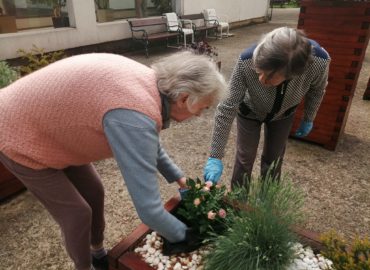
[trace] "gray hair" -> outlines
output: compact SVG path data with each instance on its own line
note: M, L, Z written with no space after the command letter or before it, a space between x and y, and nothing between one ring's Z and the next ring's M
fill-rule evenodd
M303 74L306 68L312 61L312 51L310 42L306 37L303 31L298 30L286 27L282 27L274 30L265 35L261 40L254 51L253 56L253 62L255 67L263 71L269 71L271 72L270 76L277 72L281 73L286 78L291 78Z
M180 52L164 58L155 63L150 67L155 71L157 78L157 84L159 91L167 96L172 101L177 100L180 94L185 93L189 94L189 102L192 104L196 103L202 98L208 96L212 96L216 102L223 97L227 88L225 80L218 70L215 63L210 60L207 56L201 55L196 55L190 52Z

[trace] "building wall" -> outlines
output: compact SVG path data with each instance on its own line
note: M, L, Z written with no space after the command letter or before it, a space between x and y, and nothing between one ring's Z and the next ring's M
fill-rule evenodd
M101 23L96 22L95 8L93 0L68 0L67 5L71 27L67 28L44 28L18 31L17 33L0 34L0 60L18 58L17 49L31 50L33 44L40 48L44 48L46 52L77 47L130 38L131 34L128 24L126 20L119 20L111 22ZM265 16L268 8L268 0L176 0L176 10L184 14L200 13L204 8L215 8L217 13L227 15L231 22L236 22Z
M203 10L209 8L215 8L217 15L225 15L229 18L230 22L236 22L256 18L265 17L268 9L269 0L211 0L182 0L184 14L188 14L199 13Z

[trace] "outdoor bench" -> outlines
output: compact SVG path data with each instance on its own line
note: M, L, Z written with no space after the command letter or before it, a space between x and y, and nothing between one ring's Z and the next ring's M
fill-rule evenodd
M132 34L132 39L143 44L145 48L145 52L147 57L149 56L148 49L150 42L154 41L163 40L167 40L167 47L170 47L168 41L169 38L179 37L180 33L178 32L169 32L167 29L167 23L165 17L161 16L159 17L138 18L128 19L128 20Z
M206 21L203 13L198 13L196 14L180 15L179 17L181 20L188 20L192 21L193 29L195 31L193 32L198 34L202 32L205 32L205 36L207 39L208 35L208 31L210 30L213 31L217 31L218 25L218 23L217 22L209 23ZM184 26L188 23L185 21L184 24Z

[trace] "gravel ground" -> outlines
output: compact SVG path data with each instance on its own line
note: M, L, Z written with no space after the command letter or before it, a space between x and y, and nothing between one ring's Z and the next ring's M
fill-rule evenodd
M329 151L319 146L294 140L289 140L283 169L306 194L305 210L307 215L307 221L303 226L321 233L333 229L350 239L356 235L370 235L370 169L370 101L363 101L362 97L370 72L370 51L368 50L359 79L344 134L335 152ZM38 201L27 191L0 205L0 270L33 269L73 269L72 264L64 250L58 227ZM184 171L188 177L200 177L208 154L214 110L210 109L201 117L180 124L172 123L171 128L162 132L161 137L164 145L170 155ZM95 163L106 190L106 247L111 248L132 231L140 222L134 209L121 176L114 161L110 159ZM231 30L236 35L230 38L211 42L219 51L223 74L228 78L240 52L256 40L263 33L284 25L295 27L297 23L298 9L275 9L272 22ZM234 153L235 125L231 132L224 160L225 169L222 182L227 183L232 171ZM174 51L153 48L150 59L144 58L142 52L131 53L126 55L146 64ZM163 200L167 200L176 193L176 186L168 184L159 176L159 183ZM260 162L258 157L254 172L257 175Z

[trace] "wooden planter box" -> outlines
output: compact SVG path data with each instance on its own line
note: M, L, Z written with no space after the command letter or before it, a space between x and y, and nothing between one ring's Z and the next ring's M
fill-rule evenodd
M0 201L2 201L15 194L25 189L24 185L10 172L0 163Z
M329 81L323 101L317 114L312 132L303 140L317 143L330 150L335 150L344 130L358 78L364 58L370 35L370 2L323 0L303 0L301 3L301 8L299 17L298 28L304 30L309 37L315 40L328 51L332 59L329 71ZM294 132L298 127L303 116L303 103L298 107L291 134L294 138Z
M363 97L364 100L370 100L370 77L367 85L367 89L366 87Z
M154 270L154 268L145 263L134 251L135 247L143 240L148 233L151 233L151 231L145 224L140 224L134 231L121 241L108 252L109 266L109 270ZM297 233L300 239L301 243L308 245L316 252L322 250L323 246L319 239L319 234L314 232L303 229L295 226L292 230ZM180 202L180 197L172 197L165 205L165 209L170 212L174 211Z
M0 18L0 33L10 33L17 32L16 19L16 17L14 16L1 15Z

